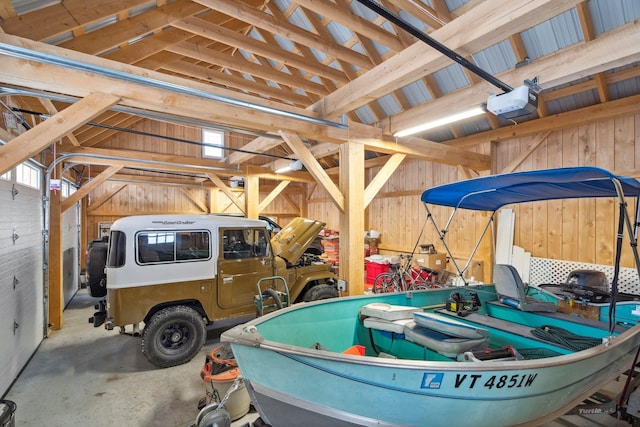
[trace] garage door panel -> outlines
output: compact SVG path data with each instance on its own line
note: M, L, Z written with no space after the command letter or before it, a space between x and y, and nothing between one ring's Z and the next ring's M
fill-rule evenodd
M0 311L3 320L0 324L0 339L3 344L4 351L0 351L0 391L5 391L17 376L21 368L17 357L15 357L17 346L17 341L13 332L13 320L15 316L15 298L9 297L0 298Z
M43 268L42 199L39 191L15 184L18 194L13 197L11 193L12 183L0 179L0 344L0 395L3 395L25 365L44 337Z
M21 228L12 226L4 221L2 221L2 228L0 231L0 253L5 253L35 246L35 245L42 246L43 242L43 237L39 229L35 232L31 231L27 228Z
M73 207L66 210L62 216L62 238L63 260L63 282L64 306L68 304L78 290L80 285L79 274L79 234L78 232L79 228L78 211L77 207Z
M29 359L41 341L44 333L44 319L43 314L44 310L43 306L44 294L42 287L35 284L28 285L16 287L16 301L15 314L16 332L14 337L15 341L16 355L17 361L23 365L27 363Z

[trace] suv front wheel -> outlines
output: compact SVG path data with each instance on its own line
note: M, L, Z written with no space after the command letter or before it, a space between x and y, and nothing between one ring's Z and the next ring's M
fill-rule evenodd
M307 302L338 297L339 293L335 285L325 284L317 284L309 289L305 294L303 298L303 301Z
M142 337L142 350L148 360L157 367L164 368L179 365L190 361L200 350L205 342L206 334L206 328L202 316L190 307L184 306L173 306L162 309L154 314L144 329Z

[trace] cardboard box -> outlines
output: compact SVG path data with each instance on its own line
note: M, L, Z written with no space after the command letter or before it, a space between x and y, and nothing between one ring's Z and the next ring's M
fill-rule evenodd
M465 274L465 279L470 279L473 277L475 281L482 281L488 284L484 277L484 261L472 261L470 265ZM466 265L467 259L454 258L459 267L462 268ZM451 266L450 270L455 272L455 267Z
M438 271L446 269L447 258L446 254L442 253L438 253L434 254L415 254L414 261L417 265L427 267L431 269Z

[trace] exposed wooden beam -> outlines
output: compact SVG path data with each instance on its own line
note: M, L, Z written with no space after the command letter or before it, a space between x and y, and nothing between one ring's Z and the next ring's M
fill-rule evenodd
M385 164L367 186L364 192L364 208L368 207L371 202L393 173L407 156L403 154L394 154L389 156Z
M45 98L41 98L40 101L43 105L49 114L54 115L58 113L59 112L51 100ZM80 143L72 132L68 132L65 136L72 144L76 146L80 146Z
M341 24L355 32L359 33L388 47L395 51L403 50L403 46L396 36L388 32L376 25L366 20L351 12L345 13L344 11L337 8L331 2L314 0L296 0L297 4L303 7Z
M180 187L180 191L195 205L203 212L205 213L209 212L209 210L205 203L204 203L190 190L188 188Z
M489 47L503 40L506 34L515 34L551 18L575 6L581 0L513 0L501 7L494 2L483 2L445 26L434 31L431 36L451 49L470 54ZM450 60L422 42L417 42L348 84L340 88L313 106L313 110L321 113L322 117L337 117L342 114L360 107L370 100L379 98L394 90L405 86L450 64ZM303 4L316 2L312 0L305 0ZM330 3L325 4L330 8Z
M201 61L255 76L274 81L280 84L288 85L292 85L305 91L321 95L326 95L330 92L324 86L297 76L279 71L270 66L257 64L246 60L240 55L228 55L213 49L202 46L192 42L185 42L166 47L167 50L181 55Z
M280 131L279 133L283 139L296 155L302 162L309 172L316 180L327 192L337 207L342 211L344 210L344 197L338 188L313 156L313 154L307 149L302 141L297 135L285 132L286 131Z
M122 166L112 166L101 173L96 177L82 186L75 192L61 202L61 211L63 212L74 205L88 194L122 169Z
M435 29L439 28L446 24L450 19L450 17L446 20L438 16L438 13L434 9L423 3L415 2L411 0L389 0L399 8L404 10L418 19L424 22L431 27Z
M198 3L243 21L265 31L285 37L291 41L297 43L316 49L336 58L364 68L370 68L372 65L371 61L364 55L324 38L318 36L284 20L275 19L273 15L233 0L193 0ZM277 7L273 2L268 8Z
M542 133L538 135L528 144L526 148L519 153L508 165L504 167L501 173L509 173L514 172L516 168L522 164L535 150L538 146L544 142L551 132L547 131Z
M89 164L104 165L120 165L124 167L144 167L148 169L157 169L165 171L177 171L201 173L210 172L227 176L232 176L246 173L248 167L238 168L231 167L225 163L209 159L199 159L192 157L170 155L130 150L116 149L109 149L74 147L69 146L60 151L60 153L75 154L73 161Z
M164 6L152 9L132 17L90 32L62 43L58 46L76 51L97 55L118 47L142 36L164 28L183 18L205 12L207 8L187 0L177 0Z
M260 212L264 211L269 204L290 184L290 181L281 181L258 205L258 211Z
M218 42L224 43L236 48L240 48L272 59L287 64L306 70L316 75L321 76L343 83L348 82L343 72L316 62L306 61L300 56L278 48L263 42L227 29L223 27L209 22L203 19L195 17L189 17L171 24L175 27Z
M36 155L49 145L93 118L118 102L120 97L102 93L93 93L51 117L35 127L14 138L6 144L0 147L0 174L4 173L32 156Z
M242 77L226 74L201 65L192 64L182 60L163 65L163 69L186 76L225 87L260 95L265 95L272 99L289 102L301 106L306 106L309 102L309 98L303 95L299 95L293 92L284 91L283 89L274 87L249 80Z
M92 200L92 202L87 209L88 213L91 213L97 209L125 188L127 185L126 183L122 183L113 188L112 188L110 192L103 195L95 200Z
M229 187L214 173L209 172L205 174L211 179L211 180L230 200L237 207L241 210L243 214L246 214L246 209L243 202L239 199Z
M453 166L462 165L477 170L488 170L490 167L490 160L489 156L478 153L463 150L457 151L448 151L447 145L412 137L403 137L396 141L390 138L383 140L359 140L373 151L389 154L400 153L405 154L409 157Z
M28 61L7 56L0 63L0 83L4 83L50 91L78 97L83 97L101 88L122 98L121 105L197 119L209 123L245 129L255 129L263 131L285 129L299 134L304 137L330 142L341 143L351 136L356 137L381 135L380 129L369 126L350 126L348 130L337 123L308 122L315 114L305 110L219 88L213 90L211 86L127 65L120 64L100 58L6 35L0 35L0 41L59 56L64 56L68 60L75 60L126 73L191 89L202 90L208 94L215 95L216 99L193 95L175 93L164 89L118 80L116 85L115 80L106 77L75 70L64 68L64 80L60 77L62 69L57 66L39 63L35 64ZM237 101L246 101L250 104L234 105L223 100L227 98ZM260 108L250 108L251 103ZM275 108L270 111L265 111L268 107Z
M0 26L8 33L35 40L45 40L109 18L123 12L139 7L149 0L132 0L130 1L110 1L98 2L91 5L91 13L87 13L87 4L81 1L61 2L17 16L11 18L3 16L3 21Z
M443 143L452 146L466 148L490 141L500 141L547 132L613 118L640 112L640 94L630 97L582 108L564 113L548 116L543 118L484 132Z
M519 83L533 75L539 76L542 86L547 90L572 82L585 76L613 68L620 67L640 61L640 52L636 47L640 42L640 21L635 21L603 34L591 42L578 44L567 48L556 54L543 57L526 66L501 73L497 76L503 81ZM486 93L492 88L487 82L482 83L455 91L440 98L420 105L412 109L393 116L389 121L393 125L384 131L391 134L399 130L408 128L424 121L424 117L439 118L454 105L461 111L484 103L487 99ZM611 48L617 46L616 50Z

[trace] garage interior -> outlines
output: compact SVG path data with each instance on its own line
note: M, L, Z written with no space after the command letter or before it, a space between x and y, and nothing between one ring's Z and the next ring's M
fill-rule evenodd
M85 321L96 301L84 289L85 253L90 242L102 238L116 219L132 215L229 213L254 218L265 216L282 225L299 216L325 222L325 229L340 235L333 262L339 278L347 284L342 296L361 295L367 290L365 231L380 233L376 248L382 256L410 253L420 244L432 244L438 253L446 252L436 233L423 227L428 218L419 197L426 188L479 176L573 166L597 166L628 177L640 177L640 3L636 0L382 0L379 4L488 74L515 88L533 80L540 86L536 106L529 114L507 119L485 109L489 97L505 91L383 17L358 0L133 0L84 1L4 0L0 9L0 107L4 116L0 128L0 315L5 326L0 333L0 396L18 402L17 420L68 426L69 411L77 411L92 425L190 425L204 389L198 374L207 351L216 343L220 333L209 329L204 350L188 364L159 371L139 353L139 338L93 327ZM559 264L560 275L539 280L564 281L567 269L613 265L613 201L552 201L515 206L513 244L530 255L532 264L550 259ZM450 232L454 259L469 257L482 230L476 217L470 214ZM131 398L109 400L109 413L94 410L121 378L121 393L156 375L156 386L137 393L135 411L149 411L139 419L125 408ZM87 384L95 374L103 386L73 400L73 408L52 393L38 394L46 381L53 391L74 377ZM484 239L474 258L474 278L490 284L494 261L493 243ZM421 130L415 127L481 106L479 115ZM78 346L73 353L58 352L76 336L96 344ZM163 381L184 385L169 391L185 395L156 395ZM43 399L51 402L39 419L31 406ZM581 419L568 418L562 424L593 425ZM623 254L622 267L633 267L631 254ZM48 367L45 379L34 362ZM596 422L618 426L607 416Z

